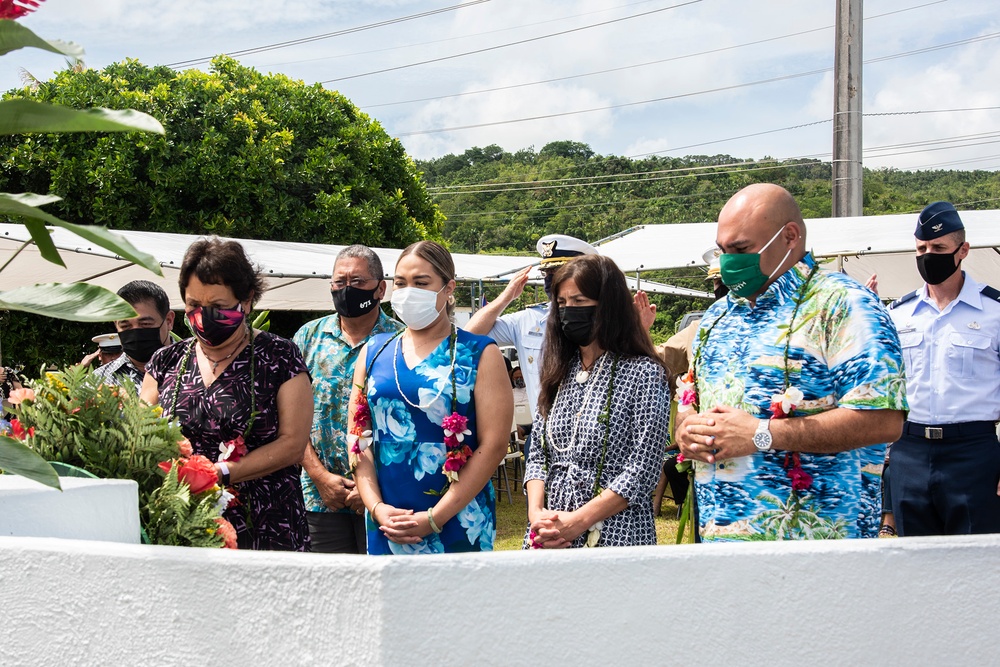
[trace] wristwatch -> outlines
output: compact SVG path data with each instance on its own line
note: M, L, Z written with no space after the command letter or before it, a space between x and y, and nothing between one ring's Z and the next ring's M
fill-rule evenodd
M772 436L769 427L769 419L759 419L757 428L752 438L752 442L758 451L768 451L772 449Z

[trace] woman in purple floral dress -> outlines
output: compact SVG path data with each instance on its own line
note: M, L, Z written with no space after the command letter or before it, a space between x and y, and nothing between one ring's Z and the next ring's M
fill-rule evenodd
M299 478L301 461L308 438L312 417L311 387L307 370L297 347L286 339L250 328L247 317L265 286L239 243L212 238L196 241L186 253L179 280L187 321L195 336L157 351L147 365L141 396L150 403L162 405L165 416L178 420L194 451L215 461L220 483L236 493L236 499L223 514L237 530L239 549L306 551L308 547L308 528Z

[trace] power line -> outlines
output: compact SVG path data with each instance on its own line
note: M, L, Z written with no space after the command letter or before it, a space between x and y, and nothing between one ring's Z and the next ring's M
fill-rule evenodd
M660 0L642 0L637 2L623 4L615 7L576 14L541 21L457 36L443 39L431 40L364 51L342 54L274 63L267 63L262 66L279 66L336 59L340 59L412 48L462 40L493 34L565 21L571 19L609 12L637 5L647 4ZM937 2L943 2L948 0L937 0Z
M629 20L702 2L704 0L689 0L679 4L628 16L566 30L517 41L431 59L363 73L322 81L318 83L325 84L332 83L399 70L496 50L551 38Z
M527 122L631 107L737 89L822 74L832 71L831 67L825 68L749 82L656 98L591 108L535 116L434 129L412 131L396 134L401 137L440 133ZM994 33L988 36L966 39L936 46L933 50L949 48L987 39L1000 38L1000 33ZM908 52L878 59L880 61L926 52L927 48L916 51Z
M723 52L767 43L833 29L835 27L830 25L739 44L657 60L633 64L597 71L491 88L401 101L364 105L358 105L364 109L370 109L461 97L571 80L643 67ZM936 0L932 2L867 17L865 21L872 20L941 3L948 0Z
M235 51L223 54L232 57L237 57L254 54L327 39L413 20L485 3L491 0L472 0L464 3L419 13L355 27L333 32ZM166 66L173 68L187 67L210 62L214 56L209 56L170 63Z

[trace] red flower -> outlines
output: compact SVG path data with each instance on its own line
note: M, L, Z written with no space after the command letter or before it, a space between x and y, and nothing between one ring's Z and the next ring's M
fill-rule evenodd
M43 0L0 0L0 19L15 19L20 18L35 10Z
M232 462L236 462L246 455L248 450L242 435L239 436L224 443L227 450L230 446L234 447L226 460Z
M201 455L194 455L189 458L172 461L166 461L159 463L159 467L168 474L172 466L177 465L178 480L185 482L189 486L192 493L198 494L208 490L217 485L218 477L215 466L210 460Z
M462 445L455 435L449 435L444 438L444 443L449 451L460 447Z
M29 436L34 436L35 432L34 427L29 427L26 432L21 423L15 418L10 420L11 428L11 435L15 438L23 441Z
M779 419L787 417L787 414L783 411L781 401L774 401L771 405L772 415L771 419Z
M793 490L798 491L804 491L810 488L813 482L812 476L800 467L787 470L787 475L791 482Z
M235 529L229 521L223 518L217 518L215 519L218 524L217 534L223 537L224 541L224 548L231 549L237 549L237 535Z

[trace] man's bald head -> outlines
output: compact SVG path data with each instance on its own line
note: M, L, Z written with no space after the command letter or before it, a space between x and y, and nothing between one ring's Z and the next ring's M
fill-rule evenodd
M736 193L725 205L718 216L717 244L724 253L733 254L761 253L760 267L765 274L778 276L804 257L806 228L799 207L791 194L779 185L761 183L748 186ZM761 251L777 233L778 237L765 249ZM773 281L769 279L763 289Z

